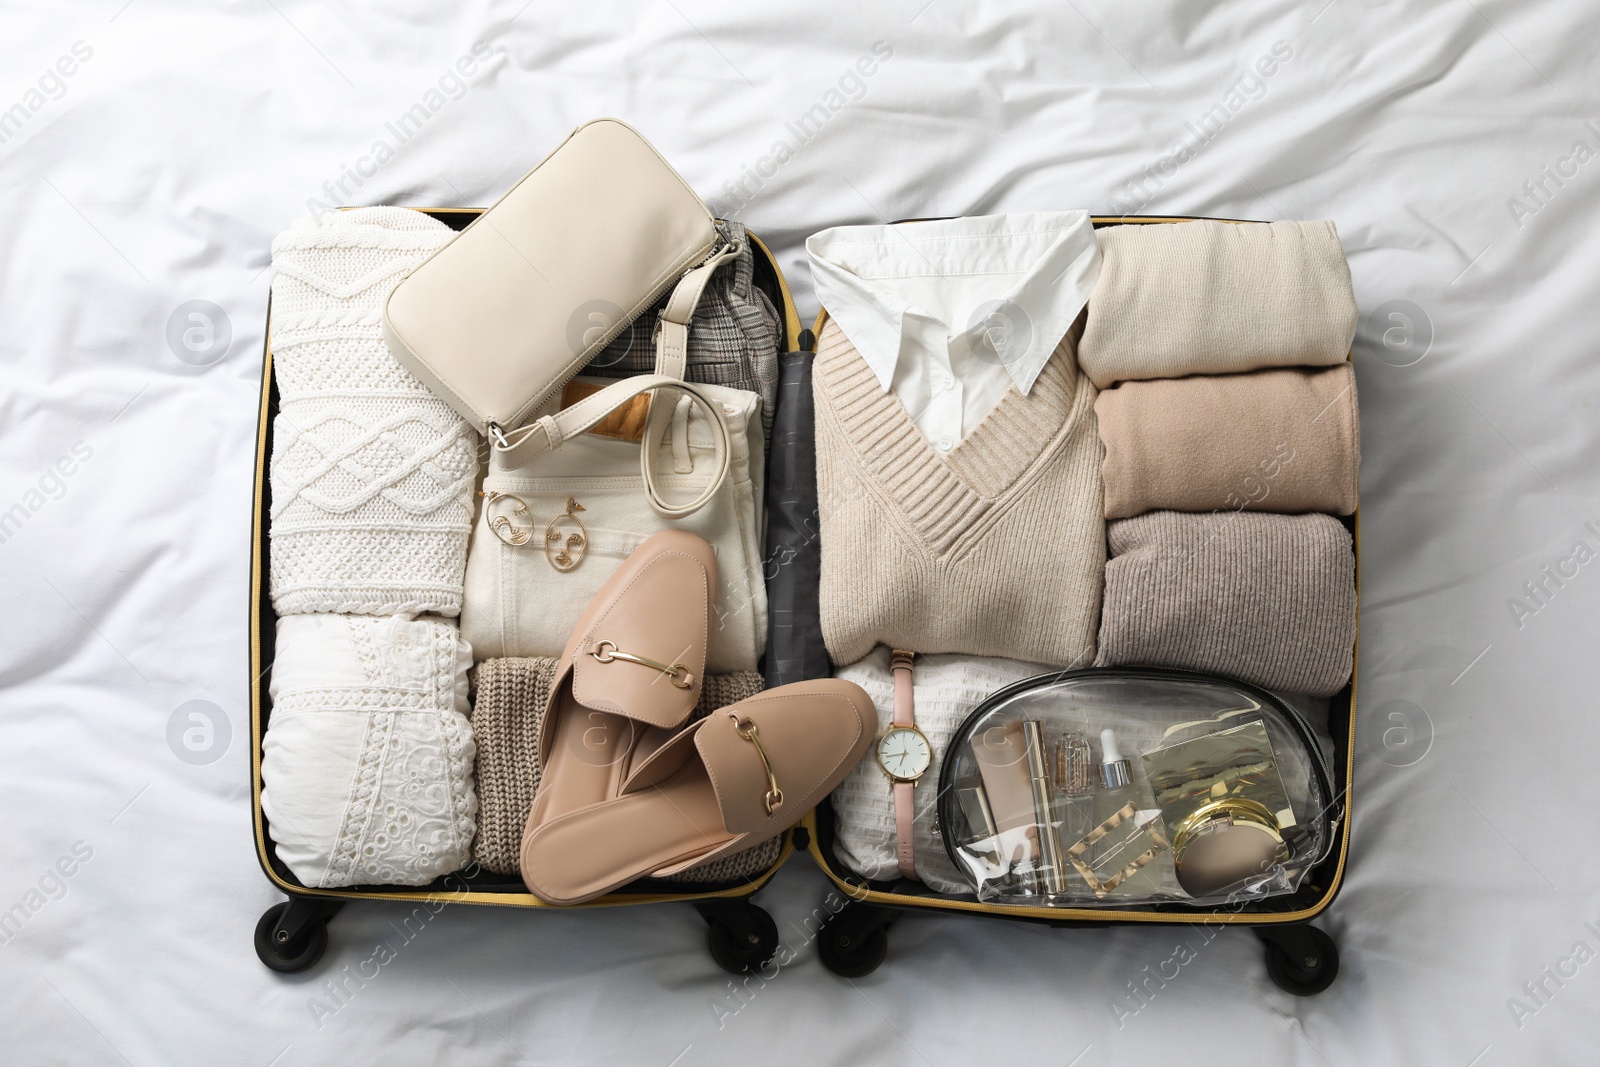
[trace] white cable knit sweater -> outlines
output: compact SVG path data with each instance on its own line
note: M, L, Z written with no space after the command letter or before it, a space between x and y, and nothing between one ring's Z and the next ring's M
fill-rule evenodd
M377 206L299 220L274 240L270 344L280 398L271 463L271 595L278 614L337 612L382 615L412 612L459 614L477 461L478 436L453 411L392 358L381 336L382 301L407 272L452 237L448 227L415 210Z

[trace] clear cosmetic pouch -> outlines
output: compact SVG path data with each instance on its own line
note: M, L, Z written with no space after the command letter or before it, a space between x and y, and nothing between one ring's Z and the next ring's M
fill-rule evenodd
M1285 698L1232 679L1160 668L1120 667L1040 674L997 691L975 709L953 736L939 778L939 823L945 848L980 900L989 903L1080 908L1189 903L1209 909L1293 893L1333 846L1342 812L1330 775L1325 714L1310 698Z

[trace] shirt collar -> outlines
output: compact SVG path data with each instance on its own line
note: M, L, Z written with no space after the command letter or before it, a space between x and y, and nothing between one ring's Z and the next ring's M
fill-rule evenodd
M1020 393L1027 394L1060 341L1087 302L1100 268L1099 248L1086 210L1008 214L900 224L833 227L811 236L806 245L817 295L886 391L901 360L918 352L958 370L965 357L1003 366Z

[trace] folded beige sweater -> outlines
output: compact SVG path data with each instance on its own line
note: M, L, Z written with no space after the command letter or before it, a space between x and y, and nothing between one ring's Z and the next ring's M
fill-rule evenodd
M551 686L558 672L559 661L554 658L490 658L476 666L476 691L471 719L478 740L476 774L480 798L477 833L473 843L473 858L483 869L511 875L519 871L521 838L541 777L537 740ZM662 880L698 884L736 882L762 874L775 863L781 849L781 838L757 846ZM763 691L764 685L759 673L749 671L706 675L694 719Z
M855 663L880 644L917 651L1005 657L1060 667L1082 667L1092 661L1105 549L1100 471L1103 452L1094 426L1093 389L1071 359L1075 331L1063 338L1027 396L1013 390L948 454L940 454L917 429L902 402L885 389L833 319L818 336L813 376L821 551L819 602L824 641L835 664Z
M1194 669L1230 676L1271 689L1328 697L1342 689L1352 673L1357 614L1352 537L1332 516L1252 513L1189 514L1159 511L1108 524L1111 559L1107 562L1097 666L1140 664Z
M1240 374L1126 382L1099 394L1094 407L1105 452L1103 469L1105 516L1110 519L1131 517L1151 510L1313 512L1349 514L1356 509L1359 443L1355 377L1350 363L1320 370L1287 368Z
M1264 367L1335 364L1345 360L1353 341L1357 314L1348 265L1332 222L1320 221L1233 224L1205 220L1171 224L1126 224L1099 229L1102 269L1087 308L1087 323L1078 351L1079 365L1098 388L1117 381L1240 372Z

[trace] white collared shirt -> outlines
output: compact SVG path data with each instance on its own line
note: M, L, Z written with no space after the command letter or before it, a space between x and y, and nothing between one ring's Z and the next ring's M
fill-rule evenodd
M818 298L884 387L900 399L920 432L943 454L974 429L1012 387L1026 396L1061 340L1087 302L1100 268L1100 251L1086 210L1008 214L900 224L831 227L810 237L806 245Z

